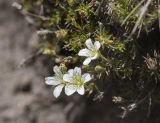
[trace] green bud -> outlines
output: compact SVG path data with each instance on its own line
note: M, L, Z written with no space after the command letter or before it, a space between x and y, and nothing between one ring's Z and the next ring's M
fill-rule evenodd
M97 72L101 72L105 70L105 68L101 67L103 66L97 65L95 68L96 73Z

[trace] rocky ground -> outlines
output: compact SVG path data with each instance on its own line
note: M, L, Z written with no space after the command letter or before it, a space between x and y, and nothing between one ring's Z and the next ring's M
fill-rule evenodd
M47 71L40 62L36 62L34 65L23 68L17 68L21 61L26 58L30 55L33 47L35 46L37 39L34 28L27 23L24 18L22 14L21 14L15 9L11 5L14 0L0 0L0 123L65 123L66 121L65 116L63 110L63 106L60 104L54 104L53 106L54 100L51 89L49 92L44 83L44 76L46 75Z

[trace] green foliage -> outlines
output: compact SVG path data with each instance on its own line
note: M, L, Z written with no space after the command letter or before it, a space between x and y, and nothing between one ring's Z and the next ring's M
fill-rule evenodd
M61 17L60 12L57 11L53 13L50 17L49 22L49 26L55 26L60 23L61 19Z
M79 48L82 48L83 45L85 40L87 39L86 35L81 33L77 34L79 33L73 33L71 36L73 37L69 37L65 42L66 42L65 48L66 48L70 51L77 52L81 49Z
M74 11L78 12L79 15L84 18L87 17L89 17L93 12L93 10L92 5L88 4L82 4L84 3L80 4L80 6L78 6L78 8Z
M30 1L26 1L24 0L23 3L23 9L27 11L31 11L32 9L32 5L28 2Z
M47 20L39 20L42 22L38 24L38 28L43 28L54 32L55 40L60 46L60 50L64 50L72 55L73 59L73 64L80 64L79 60L75 55L81 49L85 46L86 39L91 38L96 41L99 41L102 45L101 51L103 55L102 57L103 61L97 61L99 66L106 70L99 70L99 68L94 66L94 64L90 66L92 72L102 80L107 83L106 77L107 78L110 76L118 77L115 79L119 80L117 89L119 93L118 94L128 98L129 97L135 97L138 93L144 91L136 85L139 84L139 80L143 81L142 85L145 87L149 86L151 81L158 83L160 79L160 74L158 68L159 57L153 55L153 50L159 48L155 48L149 51L152 57L147 57L147 49L144 53L138 52L144 50L140 45L137 39L137 37L141 35L141 32L145 33L146 31L149 32L153 28L153 24L157 19L157 8L156 2L151 1L146 9L144 8L148 1L149 0L111 0L107 1L99 0L47 0L47 2L43 4L45 6L43 15L49 19ZM23 2L24 9L29 12L33 12L34 14L39 15L39 13L37 12L42 4L37 4L42 2L41 0L33 2L25 0ZM52 47L48 47L44 44L41 48L43 49L45 54L53 56L56 54ZM88 87L88 91L94 88L94 84L90 84ZM128 42L127 38L131 38L133 40ZM39 6L34 9L33 5ZM63 59L66 56L62 55ZM145 11L143 14L143 9ZM103 76L105 73L105 77Z

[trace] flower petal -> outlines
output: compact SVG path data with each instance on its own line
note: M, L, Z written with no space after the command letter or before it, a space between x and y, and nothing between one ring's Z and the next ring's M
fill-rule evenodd
M81 76L81 68L77 67L75 67L74 70L74 75Z
M87 39L85 43L88 49L93 49L94 47L94 46L91 39Z
M73 69L69 69L68 72L71 76L73 76L74 70Z
M63 79L63 80L68 82L71 83L72 81L72 75L68 74L64 74Z
M92 79L89 73L86 73L82 75L82 79L84 83L85 83L91 80Z
M58 66L54 66L53 71L55 72L56 76L59 76L57 77L62 78L63 75L59 67Z
M99 50L99 49L101 46L100 42L98 41L97 40L94 44L95 49L98 50Z
M87 65L91 62L91 58L89 57L90 58L86 58L83 63L83 65Z
M76 90L76 89L73 85L69 84L70 85L66 85L65 88L65 94L69 96L73 94Z
M45 83L48 85L56 85L60 84L60 80L58 78L54 77L46 77L45 79Z
M91 51L85 48L85 49L80 50L78 54L80 56L84 56L88 57L91 56Z
M77 91L80 95L84 95L85 89L84 91L84 86L81 86L81 87L77 89Z
M56 98L60 96L58 95L60 95L62 90L64 86L63 84L56 86L53 92L53 94Z

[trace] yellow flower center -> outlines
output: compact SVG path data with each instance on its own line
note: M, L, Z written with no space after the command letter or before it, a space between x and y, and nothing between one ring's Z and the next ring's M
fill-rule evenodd
M82 86L83 84L83 79L82 81L81 76L74 76L73 79L73 85L78 88Z
M99 57L99 53L96 49L92 49L91 52L91 56L94 57L98 58Z

